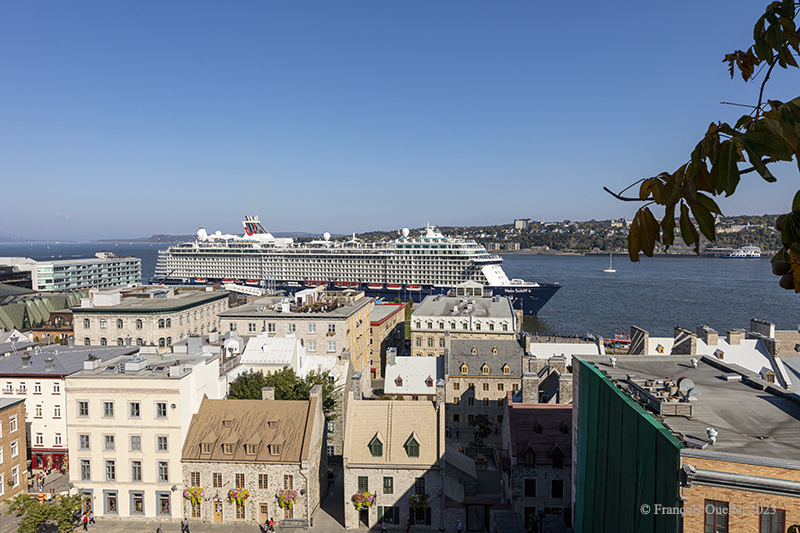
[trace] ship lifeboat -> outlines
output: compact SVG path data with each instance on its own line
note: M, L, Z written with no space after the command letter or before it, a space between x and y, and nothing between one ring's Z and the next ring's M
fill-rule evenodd
M229 278L224 278L222 281L222 283L233 283L234 281L233 279Z
M387 284L386 288L389 290L396 290L398 291L402 289L401 285L397 284Z
M373 290L381 290L383 289L383 285L381 284L368 284L368 289Z
M418 285L407 285L406 288L407 290L412 291L421 291L422 287Z
M247 285L257 285L259 284L258 280L248 279L246 282Z
M327 286L328 282L327 281L319 280L308 280L305 282L305 286L308 287Z
M243 283L242 280L237 280L239 279L235 280L235 284L240 285L244 284Z
M194 283L206 283L208 279L204 278L198 277L193 279Z
M334 283L334 287L338 289L344 289L355 288L359 286L358 282L340 281L338 281Z

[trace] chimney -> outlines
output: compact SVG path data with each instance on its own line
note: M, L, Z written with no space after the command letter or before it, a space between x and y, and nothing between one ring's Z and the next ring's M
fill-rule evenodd
M96 370L100 365L100 358L93 355L89 354L86 361L84 361L84 370Z
M49 371L53 371L54 367L54 359L51 355L45 359L45 370L49 372Z
M322 403L322 386L318 384L312 387L309 394L309 398L318 398L318 403ZM262 389L262 397L264 392L264 389ZM274 387L273 389L273 396L274 394ZM266 389L270 387L265 387Z
M22 362L22 368L26 368L30 367L30 363L31 357L30 353L26 353L21 356Z
M273 387L263 387L261 391L262 395L262 400L275 400L275 388Z
M74 337L68 337L67 342L67 346L70 347L74 347Z
M745 339L745 330L741 329L737 329L728 331L728 345L737 345L741 344L741 341Z
M562 404L567 404L573 401L573 383L572 374L560 374L558 384L558 394L557 403Z
M671 355L696 355L696 344L697 334L680 327L679 325L674 328L674 343L671 351Z
M538 376L539 368L539 362L536 356L530 354L530 352L527 352L529 356L528 361L528 365L527 372L536 373Z
M396 364L397 347L391 347L387 349L388 357L387 357L389 365L392 366Z
M750 322L750 331L760 334L767 337L774 338L775 336L775 325L766 320L758 319L753 318Z
M649 332L632 324L631 328L630 339L630 344L628 352L628 355L649 355Z
M128 347L132 346L132 339L130 336L126 336L125 341L125 346Z
M714 330L708 326L701 326L697 328L696 334L698 338L702 340L709 346L718 345L718 333Z
M438 379L436 382L436 405L437 409L440 408L444 408L446 402L445 387L445 383L443 379Z
M522 375L522 403L539 403L539 378L537 373L527 372Z
M353 400L363 400L362 394L361 383L361 372L355 372L351 378L351 391L353 395Z
M555 356L551 357L548 361L549 368L549 372L557 371L560 374L566 374L566 358L563 354L559 356Z

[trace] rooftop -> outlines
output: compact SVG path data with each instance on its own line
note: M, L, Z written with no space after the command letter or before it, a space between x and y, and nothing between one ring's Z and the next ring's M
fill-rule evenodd
M192 292L181 294L172 298L124 298L119 305L104 307L72 307L73 314L97 314L116 313L139 314L163 312L172 312L186 310L210 302L227 298L229 293L224 291L206 292Z
M552 464L552 457L556 449L560 450L563 458L570 458L572 453L570 431L572 423L572 405L509 403L508 408L510 435L510 456L520 459L520 464L524 463L521 458L529 448L534 452L537 464Z
M435 383L439 380L444 378L444 361L442 357L426 357L396 356L394 364L386 364L384 394L421 395L436 395ZM429 377L431 385L427 385Z
M310 319L331 318L347 318L372 301L372 298L364 297L362 293L355 293L361 295L357 298L349 299L345 297L325 299L319 301L319 305L316 309L310 306L303 306L299 307L290 299L282 297L267 297L256 300L251 303L243 305L218 313L219 317L225 319L238 318L249 319L274 319L285 318L289 319L300 318ZM328 292L335 295L334 291Z
M513 319L515 315L510 298L495 296L490 298L465 296L461 297L453 297L441 295L429 295L422 301L413 313L413 318L430 317L443 318L461 316L470 316L480 318L504 318Z
M179 379L190 373L192 367L203 364L208 364L219 359L219 356L211 354L196 355L174 354L159 355L155 354L140 354L134 357L127 355L102 360L95 369L88 369L84 368L70 375L70 378L89 379ZM86 358L80 364L87 363Z
M17 344L18 352L7 357L0 358L0 376L50 375L56 377L68 375L82 370L85 362L89 355L93 355L103 361L122 356L133 356L139 352L139 347L134 346L122 347L104 347L94 346L90 347L82 346L70 347L59 345L53 345L30 351L30 359L29 366L23 367L23 357L24 351ZM47 370L46 359L52 358L52 370Z
M391 303L386 303L382 304L377 304L372 307L370 315L371 326L379 325L393 315L397 313L403 312L405 308L405 304Z

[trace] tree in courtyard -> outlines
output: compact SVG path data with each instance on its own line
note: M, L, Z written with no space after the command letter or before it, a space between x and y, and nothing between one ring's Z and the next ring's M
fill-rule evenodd
M641 179L619 193L604 189L620 200L643 202L635 216L629 232L628 247L631 261L638 262L640 252L651 258L657 241L667 248L673 244L677 218L681 239L699 255L699 232L712 242L716 238L714 218L722 212L712 197L733 195L742 176L755 171L767 182L777 181L768 167L775 162L795 160L800 170L800 95L787 102L765 99L764 89L775 67L799 67L795 56L800 53L800 34L795 23L800 5L796 0L772 1L755 24L752 45L745 51L737 50L724 56L732 78L738 70L745 83L762 75L757 103L732 126L724 122L712 123L692 152L689 160L673 172L662 172L653 177ZM781 232L783 247L773 258L773 272L781 277L779 286L800 293L800 190L791 205L791 212L779 217L775 227ZM650 210L653 204L664 207L664 215L660 224ZM639 185L638 197L623 196L626 190Z
M491 424L487 416L481 414L475 416L473 420L469 422L469 426L477 428L474 432L474 444L477 446L483 446L483 440L491 434Z
M41 500L36 496L25 493L20 493L9 501L9 512L21 517L21 521L17 529L21 533L36 533L43 526L49 523L54 523L60 532L65 533L73 531L77 519L80 515L81 505L81 494L67 495L59 495L50 500Z

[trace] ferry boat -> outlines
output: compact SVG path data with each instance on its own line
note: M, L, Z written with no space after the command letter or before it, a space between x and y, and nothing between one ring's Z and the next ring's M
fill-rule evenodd
M721 256L727 258L761 258L761 251L759 247L750 245L747 245L729 254Z
M419 301L429 294L446 294L463 282L474 281L484 286L484 295L510 296L515 307L527 314L536 314L560 288L559 284L543 284L508 278L502 267L502 256L491 254L473 240L445 236L434 227L428 226L413 237L408 229L403 229L397 239L378 242L361 241L354 236L344 240L332 240L327 232L322 239L299 243L290 238L277 238L268 232L256 216L246 216L243 222L244 235L209 234L202 228L198 231L196 240L175 245L159 252L154 278L169 284L186 283L197 277L216 282L226 278L258 280L291 293L305 287L328 286L347 282L347 288L362 290L369 296L393 299L397 297Z

